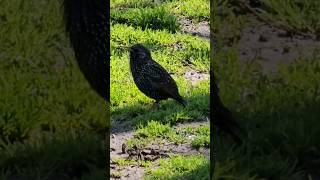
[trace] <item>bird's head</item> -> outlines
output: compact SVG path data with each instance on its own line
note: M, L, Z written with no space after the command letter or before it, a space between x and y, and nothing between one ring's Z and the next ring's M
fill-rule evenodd
M151 54L149 50L147 48L140 44L136 44L132 46L129 49L130 54L130 58L131 60L140 61L147 61L151 59Z

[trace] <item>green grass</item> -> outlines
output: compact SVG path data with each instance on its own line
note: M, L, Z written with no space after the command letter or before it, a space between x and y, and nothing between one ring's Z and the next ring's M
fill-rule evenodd
M125 14L123 15L117 15L122 17L126 17L133 20L135 19L137 15L140 16L143 14L147 15L148 14L152 17L156 15L160 12L165 12L170 14L174 14L178 18L182 17L190 19L196 22L203 21L209 21L210 13L210 0L161 0L157 1L157 0L153 1L145 0L134 0L130 1L126 0L112 0L110 4L113 11L113 13L118 14L120 12ZM168 19L166 14L160 13L165 17L160 17L164 20ZM137 13L130 17L128 14L133 14L133 12L139 12L139 10L141 14ZM155 13L152 16L151 12ZM142 13L141 10L146 11ZM139 19L141 18L136 18Z
M83 167L91 169L82 177L89 179L91 175L95 177L104 177L104 162L101 158L105 156L103 142L108 114L104 111L105 103L90 87L80 72L74 57L73 51L66 36L62 19L62 6L60 1L48 0L32 0L28 1L15 0L11 1L0 1L0 28L0 69L1 73L0 80L0 166L3 171L0 176L10 177L19 176L35 179L42 177L69 178L73 176L70 172L79 167ZM69 137L69 133L77 136ZM92 147L91 151L86 147Z
M208 147L209 149L210 139L210 127L208 126L204 126L200 127L194 130L194 134L197 136L192 140L191 145L196 148L204 147Z
M159 168L155 170L153 168L149 168L147 172L148 174L145 178L146 180L161 179L168 179L172 180L185 179L187 180L198 179L204 180L209 179L209 163L207 159L205 157L201 156L183 156L177 155L179 156L175 156L170 159L160 159L159 164L160 168Z
M313 168L319 165L313 164L313 160L319 160L319 139L320 131L316 127L320 125L318 120L320 117L318 111L320 104L319 80L320 76L319 50L314 51L314 57L306 59L302 57L289 66L279 65L278 72L271 74L264 74L261 67L256 63L240 64L236 47L234 43L238 40L240 30L251 22L250 17L246 14L239 15L237 20L232 8L236 8L227 2L218 6L222 12L214 17L214 30L217 46L212 63L217 75L222 99L226 106L230 108L241 127L247 131L248 136L244 138L244 144L238 147L226 137L217 136L215 140L217 153L217 160L215 172L215 179L300 179L309 173L319 171ZM275 21L281 20L285 24L295 29L305 31L290 24L293 19L287 19L285 15L276 13L270 7L263 10ZM279 11L290 11L290 5L276 8L275 4L288 3L289 1L274 2L273 8ZM311 18L305 17L299 20L305 24L310 24ZM309 12L301 13L304 15L318 12L309 7ZM227 43L231 46L227 49L220 48ZM306 5L312 1L299 1Z
M180 34L176 35L172 35L166 31L156 31L148 30L144 31L132 28L125 25L115 25L112 27L111 44L112 50L111 65L111 76L116 78L111 81L111 93L112 102L111 106L112 112L112 117L116 119L131 117L134 109L136 114L132 121L142 122L146 119L160 120L166 122L193 119L209 112L208 105L209 101L206 97L209 91L209 81L200 82L197 86L192 86L190 82L181 77L190 67L186 66L186 60L189 60L196 65L193 68L199 71L203 71L208 72L209 60L209 44L201 39L187 35ZM128 55L127 51L118 47L124 46L128 46L138 42L146 45L151 48L153 57L170 72L176 73L172 76L176 79L180 92L190 103L187 108L183 108L171 100L163 102L162 105L168 104L164 107L156 111L150 111L152 100L141 93L134 84L132 77L130 75ZM171 46L178 43L182 43L182 49L175 49ZM139 106L140 103L145 106ZM197 96L200 98L193 98ZM122 108L123 105L127 106Z
M134 27L140 27L144 30L146 29L163 30L165 29L169 31L174 33L180 29L177 18L173 15L168 12L163 6L158 6L160 7L150 8L145 8L126 10L125 11L115 10L111 12L111 22L116 23L121 23L133 26Z
M115 8L121 9L132 8L136 8L153 7L158 5L158 3L157 2L148 0L112 0L110 3L110 9L117 9ZM167 0L162 0L158 2L164 2Z
M260 12L265 18L269 19L278 24L292 28L302 32L315 33L319 36L320 30L320 22L319 18L320 10L320 2L318 1L307 0L299 1L294 1L286 0L282 1L272 0L262 0L264 7Z
M17 142L13 144L2 144L3 146L1 153L1 161L0 159L1 169L8 173L4 178L11 178L17 175L26 179L41 179L53 177L61 177L62 175L72 177L79 175L86 176L91 173L99 178L104 178L105 174L103 168L105 165L106 156L104 150L103 143L101 143L101 137L94 135L80 135L63 133L63 135L58 135L46 134L44 137L29 143L21 143ZM92 154L94 156L88 156L88 154ZM93 173L95 172L100 172L97 174Z
M133 139L130 139L127 143L129 149L135 146L139 146L142 147L152 143L155 144L164 144L165 142L169 142L177 145L185 143L189 143L191 139L191 146L194 148L207 147L208 149L210 142L210 133L209 124L197 127L187 126L182 128L176 129L172 127L168 124L162 124L156 121L151 121L148 122L147 126L142 126L136 130L135 134Z
M284 29L289 30L289 33L308 34L313 34L319 37L320 23L319 17L320 11L320 5L319 1L307 0L294 1L290 0L285 0L281 1L275 0L260 0L261 5L255 8L256 13L267 22L273 26L280 27ZM213 27L213 31L223 30L220 35L226 34L226 32L231 33L231 32L235 35L239 32L239 28L241 28L241 24L248 19L245 17L249 11L246 10L236 16L234 12L239 8L232 5L230 0L224 1L216 1L214 6L211 10L213 14L219 15L212 21L215 23Z
M209 21L210 13L210 1L208 0L180 0L178 1L173 1L169 3L166 4L167 8L171 10L174 13L180 16L182 16L191 19L195 21Z
M191 70L204 73L209 73L210 59L209 61L210 53L209 41L204 39L187 34L181 33L178 19L183 16L187 16L196 21L207 13L205 8L199 9L189 9L186 15L181 11L175 11L179 5L182 9L189 5L182 1L161 1L157 2L137 1L119 1L113 0L110 5L115 8L111 11L111 78L111 113L112 121L124 121L130 123L131 129L135 130L134 138L130 139L127 143L127 148L129 149L135 146L142 148L152 144L156 144L160 145L166 142L177 144L186 143L191 143L187 137L191 135L195 137L193 144L194 148L207 147L209 142L209 127L188 133L184 130L178 130L172 127L178 123L199 120L209 115L209 79L193 84L184 77L185 73ZM142 44L151 50L152 57L172 74L178 85L180 94L184 97L188 103L186 109L173 100L161 101L159 108L152 107L154 101L141 93L135 85L132 78L129 66L129 58L128 47L138 43ZM188 174L195 177L199 176L205 178L208 165L205 159L196 160L191 156L182 156L179 158L170 158L160 163L159 166L155 167L147 163L146 167L161 172L167 163L178 163L179 160L182 165L187 163L189 159L198 163L187 169L182 169L177 175L181 176ZM127 166L129 162L121 158L118 165ZM198 7L206 7L205 1L201 1ZM151 178L161 177L151 172ZM194 170L200 167L202 165L202 169Z
M137 164L138 162L134 160L127 160L120 158L119 159L115 159L114 162L116 164L120 166L120 167L124 166L128 166Z

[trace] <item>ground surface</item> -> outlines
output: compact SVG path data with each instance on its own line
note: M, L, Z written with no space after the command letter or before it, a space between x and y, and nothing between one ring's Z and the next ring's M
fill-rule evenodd
M305 37L297 35L292 37L286 36L286 31L279 29L271 27L268 24L256 22L254 25L248 25L248 27L243 28L241 32L241 37L238 42L239 56L239 61L248 61L253 60L257 61L261 64L264 73L276 72L279 64L289 65L299 58L305 58L309 59L313 57L314 51L320 48L320 41L316 40L315 37Z

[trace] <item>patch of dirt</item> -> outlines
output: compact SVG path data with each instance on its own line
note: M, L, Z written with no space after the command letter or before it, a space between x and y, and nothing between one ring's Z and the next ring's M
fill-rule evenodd
M186 79L190 81L191 81L192 85L194 85L201 81L206 80L207 80L211 77L210 76L208 73L202 72L198 72L194 70L189 70L191 71L187 71L184 75L185 79Z
M160 157L162 158L167 158L173 155L181 154L188 155L197 154L201 154L205 155L209 160L210 156L210 148L202 148L196 149L191 147L190 143L181 144L177 145L173 143L167 142L163 144L151 144L141 149L137 147L134 151L130 150L126 150L125 146L126 142L134 137L134 133L133 129L128 131L115 132L110 135L110 154L111 174L116 174L122 177L112 177L111 179L131 180L140 179L144 176L145 167L138 165L134 165L122 167L117 166L114 162L115 159L129 159L138 161L139 160L157 161ZM181 123L173 127L177 130L189 127L196 128L205 125L209 124L209 120L205 119L197 122ZM192 135L188 139L192 140Z
M197 36L199 36L203 38L210 39L210 31L209 22L205 21L204 21L197 23L196 23L189 19L185 18L181 18L180 20L179 18L179 24L180 22L182 32L191 34Z
M303 59L312 58L314 54L314 51L320 48L320 41L318 41L314 38L299 36L289 36L285 31L278 29L273 28L268 25L259 23L254 23L256 24L245 28L242 30L241 37L237 45L239 50L239 57L241 61L249 61L258 59L258 60L262 67L264 73L275 72L277 71L278 64L281 63L287 65L294 62L296 59L303 58Z

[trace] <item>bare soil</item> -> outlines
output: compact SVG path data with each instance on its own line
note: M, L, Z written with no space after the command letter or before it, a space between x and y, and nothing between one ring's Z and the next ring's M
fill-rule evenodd
M194 85L201 81L206 80L207 80L211 77L210 76L208 73L204 72L198 72L194 70L190 69L192 70L186 72L184 75L185 79L189 80L190 81L192 85Z
M194 35L194 36L198 36L206 39L210 39L210 28L209 23L208 21L196 22L195 22L190 19L183 17L182 16L179 20L179 24L180 22L182 32Z

